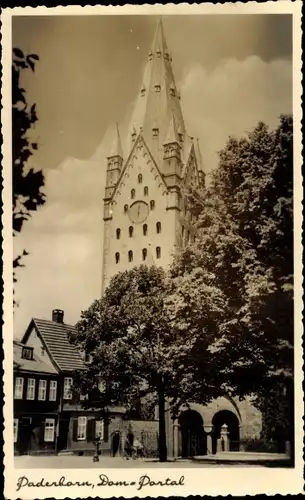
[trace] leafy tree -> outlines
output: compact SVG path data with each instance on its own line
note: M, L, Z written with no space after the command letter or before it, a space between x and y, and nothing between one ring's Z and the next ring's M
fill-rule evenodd
M172 265L172 277L185 285L191 281L193 289L199 296L199 289L211 284L223 297L222 324L218 326L220 334L215 350L215 362L224 381L223 388L240 397L256 393L256 403L262 409L266 408L266 398L271 389L276 391L279 384L287 388L285 393L291 409L293 369L293 143L292 117L282 115L277 130L271 131L262 122L246 137L240 139L230 138L220 157L219 167L212 173L210 186L202 191L189 193L189 199L195 222L196 240L185 247ZM281 420L280 426L290 428L289 435L293 443L293 420L289 411L285 411L285 425L283 421L283 412L273 411L273 418ZM188 389L191 397L195 387L198 394L206 392L204 384L200 384L197 369L189 374L191 382ZM194 277L195 269L204 270L205 279ZM182 307L189 307L186 300ZM198 300L197 309L201 306ZM203 340L206 332L202 332Z
M24 222L30 218L32 212L45 202L45 197L41 190L44 184L44 177L41 170L35 170L27 166L28 159L31 157L38 146L36 142L32 142L29 136L29 132L38 119L37 117L35 104L29 105L26 98L26 92L21 83L21 79L22 71L28 69L35 70L35 64L39 59L36 54L32 54L25 56L20 49L14 47L13 51L12 74L12 141L13 171L13 234L14 236L22 230ZM25 249L22 255L17 256L13 262L14 269L22 265L21 258L27 254ZM15 274L13 279L16 281Z
M159 453L161 462L167 460L165 420L166 400L174 414L184 400L182 387L188 384L188 374L186 368L190 352L196 350L196 342L191 333L186 337L181 337L179 327L181 321L184 325L189 319L182 316L177 320L173 315L173 306L171 302L172 286L162 268L141 266L115 276L111 281L102 298L94 302L88 310L83 312L80 320L76 327L76 333L71 335L71 339L78 347L91 355L91 361L86 370L77 374L76 385L84 394L88 394L86 405L90 407L97 407L105 410L113 405L124 405L128 411L136 408L139 399L149 395L149 405L158 405L159 413ZM206 308L210 317L217 309L218 299L211 293L207 294L210 303ZM208 319L201 318L201 309L196 312L201 325ZM99 392L99 384L102 379L104 386L103 392ZM208 343L213 335L206 329ZM181 293L193 293L187 287Z

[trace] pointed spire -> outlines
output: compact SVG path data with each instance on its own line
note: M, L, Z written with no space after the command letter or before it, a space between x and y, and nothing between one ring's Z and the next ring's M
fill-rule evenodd
M164 33L163 23L162 22L162 18L160 18L158 22L157 28L155 34L151 49L151 53L154 54L161 54L163 57L166 52L168 55L168 50Z
M203 170L203 165L201 152L199 143L199 139L197 138L194 145L195 149L195 151L198 167L199 170Z
M180 142L183 142L184 138L184 132L180 125L179 124L178 130L178 134Z
M163 24L161 18L158 23L145 68L142 83L139 89L139 93L135 103L133 114L131 119L129 137L132 137L132 130L134 125L138 131L143 126L142 136L150 149L154 149L155 161L161 164L163 160L163 153L162 148L155 150L156 129L158 133L159 144L163 144L168 131L168 125L173 115L176 127L180 130L183 137L186 132L179 98L176 86L169 52L165 38Z
M178 134L176 128L174 116L172 115L165 140L164 145L175 143L179 144L179 139Z
M199 183L203 188L205 185L205 179L206 175L204 171L204 169L201 152L199 143L199 139L197 138L195 142L194 149L195 147L195 153L197 161L198 171L199 179Z
M117 156L123 158L123 152L120 135L119 130L118 123L116 123L115 128L113 139L108 157L109 158Z

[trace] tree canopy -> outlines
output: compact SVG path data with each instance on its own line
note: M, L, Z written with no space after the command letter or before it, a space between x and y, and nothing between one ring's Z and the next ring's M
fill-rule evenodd
M45 197L41 190L44 184L44 177L42 171L38 169L29 168L27 164L28 160L38 148L38 144L30 139L29 132L38 120L35 103L30 106L27 101L25 89L22 86L21 80L22 72L27 69L35 70L35 64L39 59L36 54L25 55L20 49L14 47L13 51L12 74L12 130L13 182L13 232L14 236L22 231L24 222L30 218L32 212L45 202ZM15 268L22 265L21 261L22 255L15 258L13 262L13 267ZM27 255L26 249L22 254Z
M227 390L241 397L255 392L258 404L264 408L266 394L277 385L288 387L290 395L293 375L293 139L292 116L281 116L279 126L271 132L264 123L260 123L248 136L240 139L230 138L226 146L220 153L219 167L212 173L210 185L202 191L189 193L190 204L195 220L196 240L185 247L174 261L171 272L173 280L180 280L184 287L189 281L199 297L201 288L211 284L223 298L222 321L220 327L221 333L215 354L223 374ZM195 269L204 270L206 278L202 281L202 275L194 276ZM194 380L198 392L197 375ZM183 305L186 309L189 305L185 300Z
M242 398L248 395L256 395L256 405L267 413L266 397L270 391L289 401L277 413L279 426L292 426L291 407L293 368L293 211L292 200L293 178L292 143L293 137L291 116L282 116L277 130L271 131L262 122L246 137L239 139L231 138L220 154L219 167L213 172L210 185L206 188L188 193L189 202L196 238L188 243L175 258L168 274L160 268L141 266L114 276L101 299L96 301L83 313L71 340L93 357L86 370L78 375L77 384L82 392L88 394L87 405L106 409L119 403L131 409L141 396L152 394L159 407L160 423L160 455L166 456L164 413L164 402L166 397L173 416L177 416L180 406L189 402L207 403L225 393ZM265 418L265 429L270 429L270 418ZM102 379L104 388L101 393L98 386Z
M87 406L108 409L117 404L124 405L127 410L132 410L140 398L149 394L159 408L159 419L160 459L166 459L165 433L164 410L167 397L172 413L176 412L181 403L186 402L183 398L184 392L182 388L188 384L188 365L191 352L196 353L196 333L190 330L188 336L181 336L181 324L185 325L190 320L182 311L179 317L175 315L171 297L173 292L172 285L162 268L141 266L114 276L101 299L94 302L88 310L83 312L71 340L81 349L92 355L86 371L78 373L76 384L84 394L88 394ZM210 334L207 322L213 325L221 297L217 297L208 289L201 297L201 304L208 298L210 303L206 305L207 314L202 317L202 307L192 313L206 333L206 343L210 344L215 335L213 327ZM182 297L192 293L191 283L181 290ZM216 384L212 384L215 390L207 392L206 398L212 398L215 394ZM206 377L210 380L213 376L213 371L206 369ZM101 379L103 383L103 391L98 390ZM202 359L198 358L198 365L202 363ZM208 349L206 345L205 351L207 356ZM193 302L195 307L195 296Z

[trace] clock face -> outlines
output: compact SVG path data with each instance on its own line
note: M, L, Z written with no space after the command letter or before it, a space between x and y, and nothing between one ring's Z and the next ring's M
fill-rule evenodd
M145 221L149 213L149 209L148 204L142 201L138 201L134 203L133 203L129 209L129 214L130 220L134 223L141 223Z

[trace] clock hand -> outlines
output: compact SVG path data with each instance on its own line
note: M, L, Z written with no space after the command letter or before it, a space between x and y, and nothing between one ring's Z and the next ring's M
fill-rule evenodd
M140 205L138 208L138 217L140 214Z

